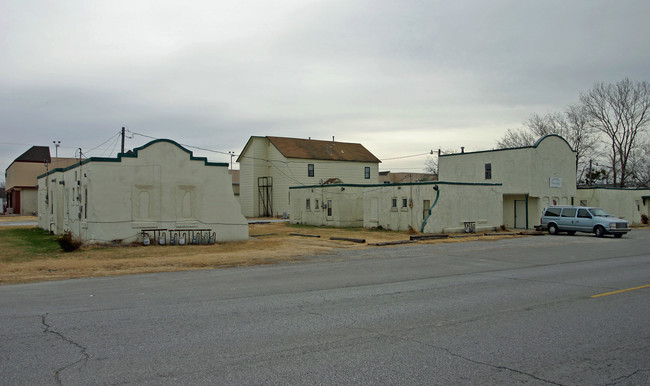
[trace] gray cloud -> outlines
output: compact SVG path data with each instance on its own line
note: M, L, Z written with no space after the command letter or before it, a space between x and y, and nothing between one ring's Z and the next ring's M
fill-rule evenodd
M646 20L650 6L646 1L457 1L363 1L263 2L249 1L186 3L173 1L139 2L47 3L10 0L0 18L2 24L0 72L0 161L6 166L27 148L9 143L46 144L60 138L71 149L96 146L125 125L132 131L222 151L240 151L250 135L280 135L361 142L379 157L393 157L441 148L490 149L506 129L520 125L531 114L561 110L598 81L614 82L621 79L648 80L650 71L649 26ZM383 168L421 169L423 158L384 163ZM133 147L145 143L145 136L127 141ZM228 158L215 153L204 154L220 162Z

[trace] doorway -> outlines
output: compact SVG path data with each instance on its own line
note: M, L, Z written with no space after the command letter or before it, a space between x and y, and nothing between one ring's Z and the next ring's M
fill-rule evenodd
M515 207L514 214L515 220L514 218L515 229L527 229L527 221L526 200L514 200Z

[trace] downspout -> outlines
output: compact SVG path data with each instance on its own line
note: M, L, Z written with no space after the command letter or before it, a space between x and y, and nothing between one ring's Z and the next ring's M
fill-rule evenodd
M436 189L436 196L435 200L433 204L429 209L428 215L424 220L422 224L421 231L423 233L428 220L431 216L432 212L433 207L434 208L438 201L440 193L440 191L437 185L436 185L434 189Z

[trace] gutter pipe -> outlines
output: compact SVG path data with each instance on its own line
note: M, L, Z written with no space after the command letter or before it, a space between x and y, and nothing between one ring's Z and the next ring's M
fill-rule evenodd
M440 190L438 189L436 189L436 196L435 200L433 204L429 209L428 215L424 220L421 227L421 232L424 233L424 229L426 225L428 220L431 216L432 212L432 210L436 205L438 201L440 194ZM436 184L436 188L438 187Z

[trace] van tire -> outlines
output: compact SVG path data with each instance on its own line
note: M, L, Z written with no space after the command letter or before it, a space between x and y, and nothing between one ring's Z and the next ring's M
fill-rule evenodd
M605 233L605 229L601 226L599 225L597 226L596 227L594 231L596 236L597 237L604 237Z
M557 235L558 233L558 228L556 224L551 223L551 224L548 225L548 231L550 235Z

